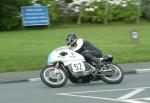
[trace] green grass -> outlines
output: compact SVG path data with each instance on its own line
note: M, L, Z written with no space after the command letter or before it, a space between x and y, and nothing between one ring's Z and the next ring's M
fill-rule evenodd
M0 32L0 72L13 71L19 71L34 70L41 69L47 62L47 56L50 51L55 48L60 46L65 45L65 38L68 33L73 32L77 32L78 36L84 39L86 39L92 42L97 47L103 51L103 54L111 54L115 57L114 62L118 63L135 62L146 61L150 61L150 24L146 23L148 24L123 24L103 25L89 24L78 26L80 25L66 25L55 27L53 27L48 30L49 29L41 30L26 30L18 31L4 32ZM139 44L135 45L131 43L130 38L130 31L132 30L135 29L139 31L140 37Z

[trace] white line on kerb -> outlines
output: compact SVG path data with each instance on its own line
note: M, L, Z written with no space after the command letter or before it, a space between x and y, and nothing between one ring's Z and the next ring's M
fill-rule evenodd
M137 74L138 73L141 73L150 72L150 68L145 68L147 69L136 69Z
M135 90L128 93L118 98L119 99L128 99L133 96L145 90L146 89L140 88L136 89Z
M38 81L42 79L40 78L33 78L29 79L29 81Z

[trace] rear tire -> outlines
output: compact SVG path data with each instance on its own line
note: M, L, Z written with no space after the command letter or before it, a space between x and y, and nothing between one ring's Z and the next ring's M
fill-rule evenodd
M105 66L104 67L112 69L112 74L108 75L102 75L101 77L103 81L109 84L116 84L120 83L123 79L124 78L124 74L122 68L116 64L108 64ZM117 75L118 75L118 76L117 77ZM116 76L116 77L115 78L115 76Z
M41 81L46 85L50 87L55 88L61 87L65 85L68 79L67 75L65 71L66 70L60 69L62 68L58 69L57 69L52 66L46 66L40 73Z

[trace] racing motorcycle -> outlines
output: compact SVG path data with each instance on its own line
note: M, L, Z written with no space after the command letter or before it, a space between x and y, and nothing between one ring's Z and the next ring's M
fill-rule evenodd
M63 46L53 50L48 56L48 64L45 68L41 70L40 75L42 82L46 85L50 87L55 88L64 86L67 82L68 79L73 83L79 84L84 83L90 83L91 81L95 81L102 80L107 83L110 84L117 84L121 82L123 80L124 76L123 70L117 64L113 64L112 62L113 58L111 55L107 55L103 56L100 58L98 58L100 63L103 65L99 68L96 68L96 64L93 62L87 62L83 56L78 53L73 51L67 46Z

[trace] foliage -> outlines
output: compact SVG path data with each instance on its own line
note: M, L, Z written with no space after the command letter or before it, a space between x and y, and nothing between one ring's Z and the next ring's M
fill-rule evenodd
M145 19L150 21L150 0L143 0L142 3L142 10L143 16Z
M40 0L40 3L44 6L48 6L49 14L49 15L51 22L55 22L56 24L56 22L60 22L65 15L66 13L67 15L68 11L66 7L66 4L64 0Z
M86 20L87 18L91 20L91 22L103 22L106 17L109 21L112 20L112 8L111 10L112 7L109 3L108 6L107 14L105 10L106 10L106 4L103 0L102 2L93 2L92 5L91 5L94 10L94 12L90 12L86 11L85 13L86 15L84 16Z
M107 18L107 21L120 21L131 22L135 21L138 17L139 16L138 13L137 5L136 3L138 2L131 0L133 1L125 0L120 0L120 2L116 2L112 0L113 1L107 1L106 3L106 0L90 0L92 1L84 0L78 0L83 2L75 2L77 0L73 0L75 1L72 3L72 9L74 9L75 14L78 14L78 16L81 12L81 7L80 9L81 4L83 5L82 12L82 20L90 22L102 22L106 20Z
M112 9L113 13L112 11L113 19L113 20L117 21L121 21L132 22L136 20L138 16L138 13L136 5L129 2L128 2L126 6L125 7L121 6L113 6L113 11Z
M150 3L150 0L142 0L142 5L146 5L146 4Z
M69 0L66 1L69 2L69 3L64 2L67 0L39 0L41 1L37 2L44 6L48 6L49 12L50 22L53 24L59 23L63 23L67 21L74 21L74 20L78 21L79 25L83 20L83 22L94 23L105 23L105 21L110 22L118 21L131 22L135 22L141 16L139 10L138 0L91 0L71 0L72 1L71 4ZM0 30L8 30L15 29L21 26L20 7L23 6L28 6L32 4L30 2L33 0L0 0ZM142 6L141 4L142 13L142 17L147 20L150 20L150 0L142 0Z
M21 21L19 12L20 12L21 5L22 6L28 5L32 4L30 2L30 0L0 0L0 30L8 30L13 29L20 25Z

